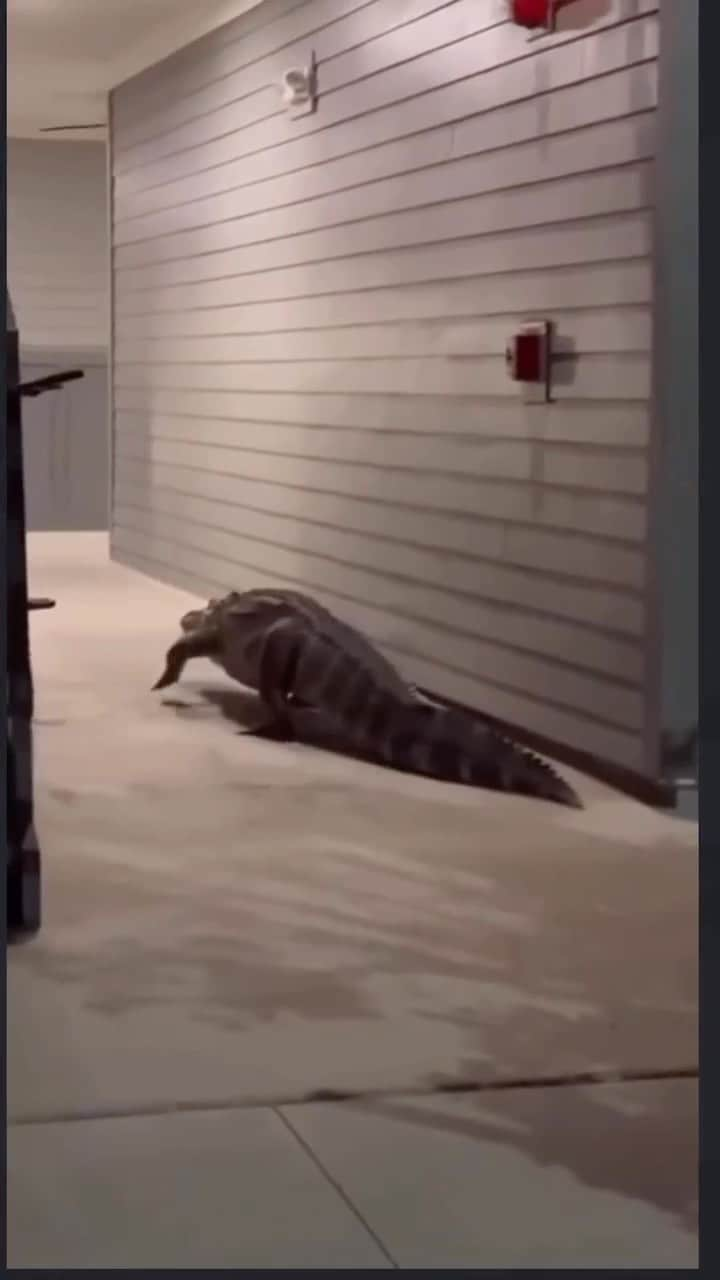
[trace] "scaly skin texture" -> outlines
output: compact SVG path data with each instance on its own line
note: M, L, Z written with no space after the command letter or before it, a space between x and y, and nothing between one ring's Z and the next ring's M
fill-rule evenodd
M168 651L165 671L154 687L163 689L179 679L186 661L198 656L211 657L233 678L257 690L273 718L258 732L265 737L284 741L297 736L299 716L310 711L332 724L349 747L395 768L439 779L523 794L574 807L583 807L576 793L543 759L507 740L473 714L421 701L367 641L350 630L353 645L346 644L346 630L323 610L311 615L304 596L301 607L281 593L261 591L230 595L182 618L183 637Z
M272 588L268 589L255 589L242 593L231 592L223 598L211 599L205 609L189 611L181 620L181 630L186 634L205 627L217 625L220 617L239 604L244 608L251 605L268 609L268 616L276 617L276 611L281 610L285 616L300 620L315 634L329 638L372 670L380 683L402 700L413 701L419 698L413 686L407 684L389 661L359 632L340 620L311 597L293 590ZM257 689L257 683L242 681Z

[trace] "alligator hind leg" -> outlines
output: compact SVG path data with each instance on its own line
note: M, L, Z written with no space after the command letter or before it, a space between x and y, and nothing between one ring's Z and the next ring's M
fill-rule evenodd
M254 728L242 731L242 736L250 736L265 741L287 743L295 741L295 732L290 718L271 717Z

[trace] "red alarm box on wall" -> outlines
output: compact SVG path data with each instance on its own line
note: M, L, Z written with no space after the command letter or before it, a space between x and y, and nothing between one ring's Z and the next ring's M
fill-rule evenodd
M551 345L551 321L537 321L522 326L508 341L506 349L506 361L508 373L511 379L523 385L523 390L530 399L549 399L550 387Z
M535 30L541 29L550 32L554 30L557 11L573 0L510 0L510 11L513 22L528 29Z

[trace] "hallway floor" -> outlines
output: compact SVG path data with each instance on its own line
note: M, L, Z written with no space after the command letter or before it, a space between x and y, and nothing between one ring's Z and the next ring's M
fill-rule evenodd
M106 534L34 534L29 539L32 594L56 597L56 610L32 615L37 825L43 854L44 924L38 939L10 951L8 982L8 1266L24 1268L149 1267L696 1267L697 826L635 803L567 770L588 805L583 812L411 778L307 746L265 743L240 736L239 724L254 722L254 703L207 662L189 666L181 684L162 695L149 692L191 597L107 561Z

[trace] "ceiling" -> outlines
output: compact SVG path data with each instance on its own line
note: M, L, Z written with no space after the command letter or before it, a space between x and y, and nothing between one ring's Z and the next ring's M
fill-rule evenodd
M40 137L54 141L104 139L105 129L43 135L38 130L47 126L94 123L105 119L108 90L206 32L229 21L255 6L261 0L7 0L7 63L8 137Z

